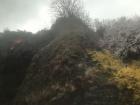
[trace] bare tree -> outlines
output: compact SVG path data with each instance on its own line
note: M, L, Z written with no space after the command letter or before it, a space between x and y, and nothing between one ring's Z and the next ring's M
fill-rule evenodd
M54 0L52 3L52 7L56 13L58 15L56 16L65 17L76 16L80 17L83 11L83 9L82 11L83 7L82 4L80 0Z
M56 17L63 17L68 18L73 17L78 19L83 23L89 28L93 27L92 26L91 23L92 23L90 18L89 17L88 13L84 10L84 8L82 0L53 0L52 3L51 8L52 6L52 11L53 9L56 15Z

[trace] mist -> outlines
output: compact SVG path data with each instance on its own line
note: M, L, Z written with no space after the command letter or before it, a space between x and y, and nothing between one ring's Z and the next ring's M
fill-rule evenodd
M24 30L29 31L34 33L44 28L50 28L55 19L55 17L50 7L52 7L50 5L52 0L0 0L0 31L2 31L8 28L8 29L13 30ZM139 5L140 1L138 0L95 0L83 0L83 4L86 10L90 17L90 18L94 19L98 18L99 20L110 19L114 19L118 18L122 16L131 17L136 15L140 15L140 7Z

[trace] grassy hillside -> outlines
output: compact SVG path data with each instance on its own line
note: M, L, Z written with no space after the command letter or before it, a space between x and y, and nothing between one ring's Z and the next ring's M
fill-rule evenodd
M118 38L117 43L113 36L104 36L107 31L112 35L116 35L112 27L110 31L102 27L95 30L90 27L78 17L72 16L70 17L59 17L53 25L50 30L43 30L35 34L19 31L18 32L12 31L8 31L1 33L0 38L0 104L5 105L140 105L140 61L139 57L140 53L139 46L139 33L135 33L122 37L127 40L123 43L121 42L123 38ZM106 38L110 38L109 42ZM104 27L108 29L108 26Z

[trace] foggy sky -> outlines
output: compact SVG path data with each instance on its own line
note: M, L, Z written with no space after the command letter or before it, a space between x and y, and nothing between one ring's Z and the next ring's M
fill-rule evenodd
M44 28L49 28L51 25L53 21L54 17L52 14L52 12L49 7L50 5L50 1L52 0L0 0L0 31L4 30L4 29L8 28L11 30L15 30L19 29L20 30L24 30L28 31L35 32ZM140 8L139 3L140 5L140 0L84 0L84 4L85 8L88 12L91 18L96 19L94 18L99 18L100 20L105 19L110 19L117 18L123 16L129 16L140 15Z

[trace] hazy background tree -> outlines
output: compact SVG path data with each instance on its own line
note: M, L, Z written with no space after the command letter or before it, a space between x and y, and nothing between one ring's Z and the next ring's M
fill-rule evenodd
M124 56L130 55L130 54L127 53L131 53L131 54L131 56L136 54L139 53L139 45L138 41L140 38L140 17L137 16L129 18L125 17L122 17L117 19L111 20L107 20L101 21L97 20L94 22L96 31L99 35L99 36L103 34L104 38L103 38L102 42L100 42L103 46L103 47L108 49L114 53L114 54ZM131 40L133 41L130 41Z
M81 19L83 22L84 23L89 26L90 26L91 23L89 22L91 22L89 16L85 10L84 9L83 2L80 0L53 0L52 3L51 7L52 7L53 12L55 13L57 18L59 17L70 18L74 17L77 18Z
M56 13L58 17L59 16L62 17L77 16L79 17L81 14L83 8L82 4L80 0L54 0L52 3L52 7Z

